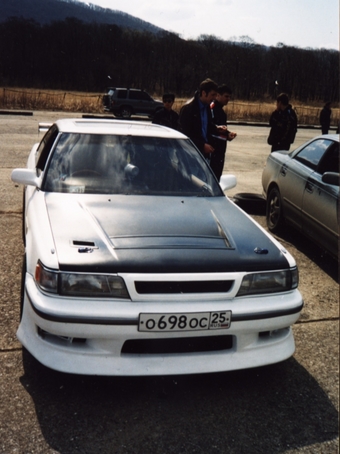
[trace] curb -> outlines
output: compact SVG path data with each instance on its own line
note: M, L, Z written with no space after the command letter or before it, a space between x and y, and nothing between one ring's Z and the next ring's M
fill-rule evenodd
M0 115L9 115L26 116L33 116L33 112L25 111L17 111L13 110L7 111L0 110Z

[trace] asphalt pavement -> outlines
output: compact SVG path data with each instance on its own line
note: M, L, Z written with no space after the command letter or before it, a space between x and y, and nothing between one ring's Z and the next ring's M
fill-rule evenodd
M0 282L0 453L120 453L124 454L171 453L224 453L228 454L315 453L334 454L339 452L338 433L338 418L339 398L338 387L339 349L339 292L337 264L296 233L288 232L279 239L296 259L300 270L300 290L306 302L299 322L294 327L296 351L293 357L279 364L241 371L201 375L127 378L68 375L49 370L41 365L22 348L15 335L19 319L21 261L23 252L21 223L22 211L22 189L11 182L10 175L12 168L25 166L28 154L33 144L41 139L38 130L38 122L53 122L56 118L75 115L56 112L34 112L33 115L6 115L0 117L0 220L1 269ZM266 143L269 128L252 126L232 125L238 136L228 147L225 172L236 174L239 185L227 194L232 197L237 193L262 194L261 173L270 148ZM318 134L318 131L302 129L297 136L295 146ZM253 218L265 227L264 213L257 213Z

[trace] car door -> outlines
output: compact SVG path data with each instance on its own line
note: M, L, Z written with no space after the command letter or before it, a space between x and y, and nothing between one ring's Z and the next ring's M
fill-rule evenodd
M284 215L286 219L298 229L302 231L304 213L302 212L303 198L311 176L316 170L326 150L329 146L331 141L323 139L318 139L309 143L304 147L299 149L296 153L293 153L291 159L282 164L280 171L279 184L284 210Z
M143 91L141 93L141 105L143 109L143 112L149 114L154 113L155 107L155 103L154 101L149 94Z
M304 233L334 255L337 255L339 235L338 217L339 201L339 186L334 185L324 182L322 177L325 172L334 172L339 173L339 144L331 141L326 140L324 144L328 143L328 147L325 152L315 172L311 174L306 183L302 204L302 229Z
M291 159L287 159L284 163L280 164L280 167L277 179L278 184L281 195L283 207L284 217L288 222L300 230L302 229L301 216L301 211L302 201L306 183L313 170L307 165L295 159L294 154Z
M141 114L148 114L153 113L154 109L154 102L150 96L145 92L140 90L133 90L131 89L129 93L130 100L133 100L133 104L135 112Z

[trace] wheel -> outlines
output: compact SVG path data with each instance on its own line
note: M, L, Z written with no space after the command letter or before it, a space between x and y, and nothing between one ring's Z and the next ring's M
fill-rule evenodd
M269 230L274 233L279 231L283 225L284 221L282 203L280 192L278 188L274 186L270 191L267 198L266 211L266 219L267 225Z
M120 111L121 116L126 119L131 117L132 111L131 107L127 106L123 106Z

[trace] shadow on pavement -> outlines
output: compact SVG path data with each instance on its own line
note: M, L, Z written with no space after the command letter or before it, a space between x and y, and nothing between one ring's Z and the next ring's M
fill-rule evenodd
M334 440L338 432L338 414L328 397L312 376L293 358L276 365L236 372L185 376L124 378L80 376L63 374L48 369L36 362L30 354L24 352L23 359L25 374L20 380L22 385L32 397L43 436L52 449L61 453L107 453L222 453L282 453L289 450Z
M332 257L310 240L293 228L288 226L280 234L274 235L279 241L283 240L291 244L303 254L307 257L332 278L335 282L339 283L339 275L338 262Z

